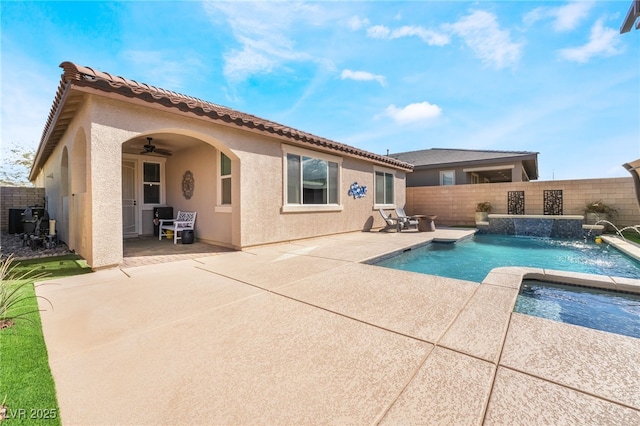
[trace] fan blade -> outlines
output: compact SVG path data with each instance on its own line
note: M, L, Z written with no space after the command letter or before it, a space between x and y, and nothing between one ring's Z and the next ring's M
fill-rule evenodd
M167 156L171 156L172 155L171 151L165 149L159 148L157 148L153 151L156 153Z

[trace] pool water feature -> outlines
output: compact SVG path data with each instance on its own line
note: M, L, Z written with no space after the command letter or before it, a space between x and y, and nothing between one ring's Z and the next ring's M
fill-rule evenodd
M590 288L586 288L533 280L523 280L519 295L513 312L521 313L604 331L640 338L640 294L628 294Z
M474 237L454 243L431 243L396 256L372 262L379 266L477 282L481 282L493 268L508 266L521 266L640 279L640 262L606 244L596 244L590 241L488 234L476 234Z

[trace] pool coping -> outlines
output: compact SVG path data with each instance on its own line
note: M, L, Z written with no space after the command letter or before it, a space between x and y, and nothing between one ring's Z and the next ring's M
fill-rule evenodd
M482 282L481 284L488 284L517 289L519 290L522 284L523 280L530 279L574 286L587 287L624 293L640 294L640 279L636 279L603 275L591 274L556 270L525 267L501 267L492 269Z
M639 261L640 261L640 247L636 244L618 236L608 235L602 235L601 237L603 241L621 251L631 257Z

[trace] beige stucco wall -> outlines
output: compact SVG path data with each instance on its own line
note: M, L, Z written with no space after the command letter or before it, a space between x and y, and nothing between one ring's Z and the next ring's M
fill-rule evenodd
M239 249L250 246L384 226L374 206L374 164L359 159L343 157L340 185L341 211L293 213L283 213L283 141L256 131L247 131L145 105L137 105L94 95L85 95L85 102L37 179L44 184L58 218L62 221L68 216L69 229L65 230L69 246L85 257L92 267L99 268L116 265L122 262L122 181L121 172L123 143L135 137L159 133L180 134L201 140L201 144L177 152L167 159L165 168L166 204L177 210L197 210L196 234L199 239ZM218 155L220 150L232 159L232 187L233 205L231 211L221 211L216 207ZM61 162L64 145L68 150L72 193L65 197L61 190ZM194 195L189 201L182 196L182 176L187 169L193 173L195 181ZM395 171L395 196L398 205L405 205L405 172ZM369 192L365 198L355 200L346 194L353 182L368 186ZM77 170L79 164L76 147L81 146L80 141L86 141L86 151L83 155L86 170L80 174ZM43 177L53 172L54 180ZM82 175L84 180L78 184Z
M583 209L587 203L600 200L618 209L619 213L614 223L620 227L640 224L640 209L636 200L633 178L622 178L546 181L468 185L421 187L407 188L407 212L413 214L431 214L439 216L435 222L445 225L473 225L476 203L488 201L493 205L493 213L507 213L507 195L509 191L525 191L525 214L543 214L543 194L545 190L563 190L563 213L567 215L583 214Z
M216 211L217 196L218 152L214 147L204 143L192 148L176 152L166 163L167 201L167 205L172 206L176 215L179 210L186 211L195 211L199 214L196 219L195 232L198 239L217 244L228 246L233 246L232 235L232 213ZM190 171L194 178L194 189L192 197L188 200L184 197L182 189L182 179L186 171Z
M87 196L92 187L92 175L90 165L92 152L90 148L91 124L91 105L85 104L77 112L69 124L67 130L45 164L36 177L35 183L44 187L47 199L50 218L55 219L58 238L67 244L69 248L82 255L90 265L94 263L93 222L91 198ZM62 163L65 146L67 151L68 173L62 173Z

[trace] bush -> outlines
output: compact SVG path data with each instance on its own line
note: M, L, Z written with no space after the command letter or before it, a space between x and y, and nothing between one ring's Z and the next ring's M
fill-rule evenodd
M490 213L492 210L492 205L488 202L481 202L476 205L476 212L483 212Z
M611 218L617 215L618 211L615 207L608 205L600 200L588 203L587 203L584 210L584 213L594 213L598 215L603 215L603 214L607 215Z

